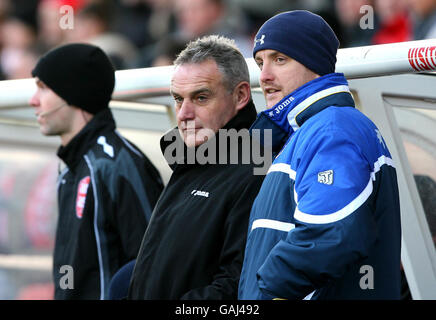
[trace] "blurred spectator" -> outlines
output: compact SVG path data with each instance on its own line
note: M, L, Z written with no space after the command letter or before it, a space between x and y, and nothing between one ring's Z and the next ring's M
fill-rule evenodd
M251 57L252 43L247 26L247 21L243 14L235 7L229 7L225 0L185 0L183 1L174 1L175 14L177 23L177 35L186 41L193 40L206 35L216 34L228 37L234 39L238 47L245 57Z
M336 34L341 43L342 39L341 38L341 33L342 31L340 22L338 16L335 11L335 0L307 0L309 1L303 0L294 0L297 6L297 9L307 10L317 14L321 16L330 26Z
M283 11L287 11L295 9L303 9L297 5L299 1L297 0L271 0L267 1L263 0L229 0L234 6L240 8L246 15L249 22L249 32L253 38L257 31L264 22L271 17L278 13Z
M11 5L10 0L0 0L0 22L4 20L7 16L9 12Z
M30 72L36 61L37 55L32 51L29 50L34 44L36 40L36 31L32 25L19 17L11 17L2 23L1 29L2 49L0 55L0 62L2 73L6 79L14 79L27 78L31 77Z
M39 27L38 36L39 44L43 52L47 51L52 48L64 43L66 33L69 29L64 30L60 25L61 14L60 11L61 7L65 5L71 6L75 13L89 1L85 0L41 0L37 9L38 29Z
M372 44L381 44L399 42L412 40L413 34L412 23L408 14L405 0L375 0L375 11L379 19L379 24L372 39Z
M36 16L35 12L37 6L38 0L18 0L14 1L6 0L0 0L0 80L26 78L30 77L30 69L33 65L35 56L33 52L27 50L34 45L36 40Z
M16 16L20 17L24 20L31 25L36 28L37 22L36 12L38 5L41 0L4 0L1 2L10 3L5 6L9 7L10 14Z
M48 0L46 1L42 0L38 8L38 16L39 34L39 38L42 43L43 47L48 50L49 48L53 47L62 43L64 35L63 36L63 31L59 26L59 7L56 0Z
M216 34L225 36L234 39L241 52L247 57L251 57L252 44L252 40L249 34L247 20L240 10L235 7L229 7L226 0L185 0L183 1L171 0L172 6L172 13L175 19L175 27L171 29L175 30L161 36L161 40L157 42L153 42L142 48L140 57L132 66L133 68L148 67L155 65L160 65L174 59L168 57L174 56L171 52L182 48L190 41L199 38L205 35ZM155 3L160 0L148 0L149 3ZM165 49L170 54L158 52ZM169 45L168 41L173 41L173 45ZM167 30L171 30L170 25L167 25Z
M163 66L172 65L174 61L180 52L185 48L186 44L183 40L175 38L171 36L168 36L159 41L156 46L156 53L152 62L151 61L151 66L155 67L159 66Z
M115 0L115 6L116 16L114 17L113 30L125 35L138 49L155 43L162 34L153 34L154 28L157 27L152 25L152 20L158 21L159 28L163 28L163 32L167 34L167 17L165 14L169 15L171 10L169 6L167 8L165 4L171 0ZM159 19L153 19L154 12L158 12Z
M436 0L406 0L412 12L414 19L414 39L417 40L425 39L436 38Z
M179 37L173 33L165 36L155 44L145 47L141 52L138 59L132 64L132 68L165 66L168 65L172 65L174 60L177 56L185 47L187 43L185 40Z
M371 40L374 34L375 26L373 28L361 29L360 23L363 15L359 10L365 5L373 5L373 0L335 0L336 12L340 22L341 30L339 36L342 48L347 47L363 46L371 44Z
M1 60L2 70L4 74L5 79L9 80L31 78L31 72L39 56L39 52L33 49L2 49Z
M175 28L175 19L173 9L173 0L147 0L151 7L152 11L149 22L147 27L151 38L146 40L148 45L151 41L158 41L160 39L165 38L168 34L173 32Z
M111 32L110 29L112 13L112 8L110 2L97 2L91 3L85 6L78 11L75 18L74 28L66 33L66 42L83 42L92 44L101 48L110 58L116 69L126 69L130 62L136 59L137 49L134 44L130 42L130 40L119 33Z
M91 3L81 8L75 13L74 24L73 29L65 35L67 42L71 42L86 41L99 35L107 31L109 27L110 22L111 8L108 2L104 3L100 2Z

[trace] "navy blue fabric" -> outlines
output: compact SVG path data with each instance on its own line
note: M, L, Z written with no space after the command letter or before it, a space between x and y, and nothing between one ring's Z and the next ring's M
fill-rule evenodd
M132 260L119 269L114 275L111 280L109 286L109 300L121 300L127 298L128 290L131 278L136 261L137 260Z
M305 10L296 10L281 13L271 18L264 23L256 35L254 44L253 57L260 50L271 49L283 53L296 60L320 76L335 72L336 56L339 45L339 41L334 32L324 19L318 15Z

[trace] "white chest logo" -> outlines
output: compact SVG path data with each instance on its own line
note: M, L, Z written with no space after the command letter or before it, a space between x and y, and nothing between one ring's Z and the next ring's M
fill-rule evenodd
M196 196L200 196L208 198L209 196L209 192L202 191L198 190L192 190L191 195Z
M333 182L333 170L326 170L328 171L319 172L318 175L318 182L324 184L331 185Z
M101 136L100 136L97 141L98 144L102 145L103 149L103 151L111 157L113 158L114 156L114 150L112 146L107 143L106 138L107 137Z

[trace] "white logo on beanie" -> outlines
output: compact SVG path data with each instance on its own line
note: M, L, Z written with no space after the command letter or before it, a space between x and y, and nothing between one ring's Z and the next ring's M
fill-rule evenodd
M259 41L260 45L263 45L264 44L265 34L262 34L261 38L259 39L255 39L255 43L254 46L256 46Z

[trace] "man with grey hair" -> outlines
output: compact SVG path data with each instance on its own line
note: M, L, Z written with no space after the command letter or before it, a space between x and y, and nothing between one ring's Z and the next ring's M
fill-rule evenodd
M217 36L208 36L189 43L175 61L175 69L171 82L171 93L174 98L178 127L165 134L161 140L161 149L173 172L169 182L155 208L148 228L144 236L131 281L128 299L213 299L236 299L251 206L264 177L253 173L254 164L250 162L227 163L221 159L228 160L232 153L240 153L246 143L251 145L251 139L237 139L237 145L223 150L222 131L229 130L239 131L248 129L257 116L251 97L248 68L242 55L232 40ZM207 154L207 161L201 161L200 156ZM189 159L189 154L194 155L194 159Z

